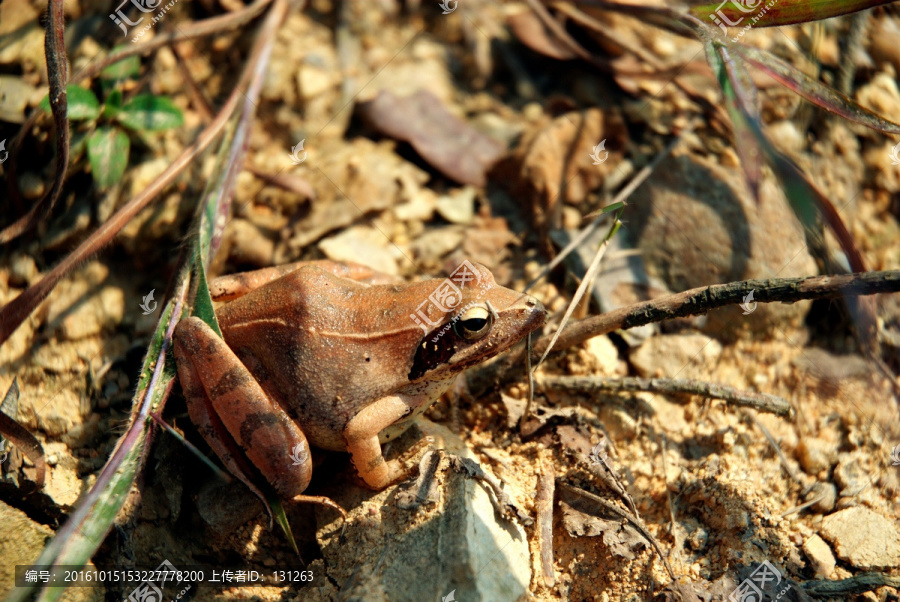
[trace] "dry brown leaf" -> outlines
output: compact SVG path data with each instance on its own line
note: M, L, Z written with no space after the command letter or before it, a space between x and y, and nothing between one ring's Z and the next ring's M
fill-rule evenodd
M602 518L588 514L571 506L565 501L561 501L560 504L563 511L563 521L569 535L576 537L591 537L602 536L604 543L613 554L632 561L635 557L635 552L648 545L642 535L632 526L621 518L611 519Z
M428 91L422 90L410 96L400 98L383 89L374 99L360 104L359 109L363 116L374 129L390 137L408 142L427 162L451 179L461 183L482 186L486 183L486 173L505 150L502 143L476 130L446 109L440 100Z
M516 38L531 50L552 58L560 60L570 60L576 58L575 53L567 47L559 42L556 37L549 33L539 18L530 10L522 10L524 11L508 16L507 21Z
M589 109L582 112L569 112L558 117L545 126L524 136L520 145L497 166L491 175L509 187L511 195L530 207L534 226L542 234L559 227L562 205L559 200L575 205L584 200L589 192L599 187L607 175L615 169L621 158L626 136L625 128L619 119L607 119L599 109ZM595 165L591 156L595 147L605 140L605 145L598 155L603 161Z

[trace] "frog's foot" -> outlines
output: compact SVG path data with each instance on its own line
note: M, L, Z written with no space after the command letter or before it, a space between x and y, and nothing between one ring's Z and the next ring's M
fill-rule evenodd
M347 512L338 504L327 497L323 496L314 496L302 494L299 494L289 500L293 503L310 503L317 504L331 508L340 513L344 522L346 522L348 518Z

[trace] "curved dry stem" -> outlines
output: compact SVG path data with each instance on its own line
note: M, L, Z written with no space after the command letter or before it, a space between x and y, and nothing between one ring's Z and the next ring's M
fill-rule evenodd
M66 92L67 58L64 37L64 29L63 4L62 0L50 0L45 37L45 52L49 83L49 101L56 128L56 163L53 184L50 191L24 216L0 232L0 244L8 242L33 227L50 213L59 198L65 179L69 155L69 126L67 116L67 96ZM10 174L10 186L14 189L14 176ZM16 152L11 165L15 167ZM17 151L19 144L15 144L12 150ZM16 195L11 197L17 201L17 188Z

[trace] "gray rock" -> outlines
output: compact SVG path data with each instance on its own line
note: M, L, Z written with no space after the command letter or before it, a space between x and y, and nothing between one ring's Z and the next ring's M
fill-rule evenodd
M838 462L834 472L834 480L841 489L840 494L841 497L855 497L872 483L872 475L863 464L866 460L864 452L858 451L855 452L843 453L838 457Z
M630 244L642 250L648 276L658 278L674 291L746 279L808 276L817 274L816 265L807 250L803 231L776 182L765 178L760 185L758 205L749 192L741 168L724 168L700 157L679 156L667 159L655 171L651 178L633 194L623 218L629 224ZM755 336L772 336L774 329L794 329L800 326L809 306L807 301L793 304L759 304L751 314L744 315L739 307L724 307L709 313L703 326L705 332L729 338L748 332Z
M341 522L331 510L317 508L318 538L331 579L336 582L347 599L406 601L439 600L453 592L455 600L517 601L525 594L531 578L531 561L527 537L521 525L498 515L483 484L453 469L446 455L432 455L437 461L431 476L393 486L377 493L355 486L346 479L336 479L324 493L351 512L341 537ZM443 440L460 450L461 441L446 429L441 429Z

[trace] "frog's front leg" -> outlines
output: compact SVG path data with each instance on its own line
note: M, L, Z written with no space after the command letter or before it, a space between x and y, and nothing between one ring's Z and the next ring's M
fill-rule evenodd
M203 436L231 472L247 484L258 496L263 497L253 483L251 463L284 499L322 503L343 511L327 498L301 495L311 480L312 464L309 448L305 435L280 406L269 398L254 377L230 348L205 322L194 316L180 322L174 331L174 352L190 415Z
M364 408L350 420L344 430L344 436L352 461L360 476L368 486L374 489L381 489L406 477L409 471L398 458L387 462L383 456L379 435L381 431L413 412L411 406L398 396L387 396Z

